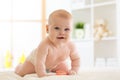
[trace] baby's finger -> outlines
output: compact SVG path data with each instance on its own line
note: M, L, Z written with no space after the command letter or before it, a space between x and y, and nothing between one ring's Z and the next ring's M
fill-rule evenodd
M77 73L75 71L71 70L70 72L69 70L69 75L75 75Z

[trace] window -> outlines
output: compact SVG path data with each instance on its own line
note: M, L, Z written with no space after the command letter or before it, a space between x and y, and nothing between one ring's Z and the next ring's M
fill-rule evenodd
M2 68L4 67L5 57L6 53L9 49L10 53L12 53L13 57L13 67L17 65L19 61L19 58L22 54L24 52L26 57L31 51L31 50L37 47L39 43L42 38L41 39L42 31L41 33L42 19L41 15L42 9L42 0L0 0L0 33L0 61L3 61L1 62L0 63L0 68Z

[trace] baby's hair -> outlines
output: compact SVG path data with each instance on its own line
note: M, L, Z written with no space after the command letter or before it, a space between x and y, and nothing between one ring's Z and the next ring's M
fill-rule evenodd
M72 15L67 11L63 9L58 9L60 10L56 10L50 14L48 21L48 24L51 24L51 22L54 18L58 17L67 19L71 19L72 17Z

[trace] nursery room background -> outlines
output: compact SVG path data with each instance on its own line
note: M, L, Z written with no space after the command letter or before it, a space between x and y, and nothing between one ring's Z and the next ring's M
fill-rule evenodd
M70 12L73 16L73 22L74 20L72 36L72 40L76 45L78 49L81 59L81 69L90 69L94 68L98 69L103 68L119 68L120 66L120 23L119 25L120 19L120 9L119 11L120 5L120 0L0 0L0 71L9 70L14 70L17 64L20 63L24 63L24 62L26 58L34 48L36 48L42 39L44 39L46 35L45 26L47 23L48 17L51 12L57 9L65 9Z

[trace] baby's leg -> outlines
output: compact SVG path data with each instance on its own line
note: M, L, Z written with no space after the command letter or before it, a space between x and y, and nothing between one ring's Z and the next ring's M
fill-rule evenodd
M31 62L27 61L25 61L24 64L19 64L16 68L15 73L16 73L21 76L23 76L27 74L35 73L35 69L34 66Z
M61 63L58 65L53 69L52 68L52 72L57 72L55 71L60 70L68 72L69 68L69 66L68 65L64 63Z

